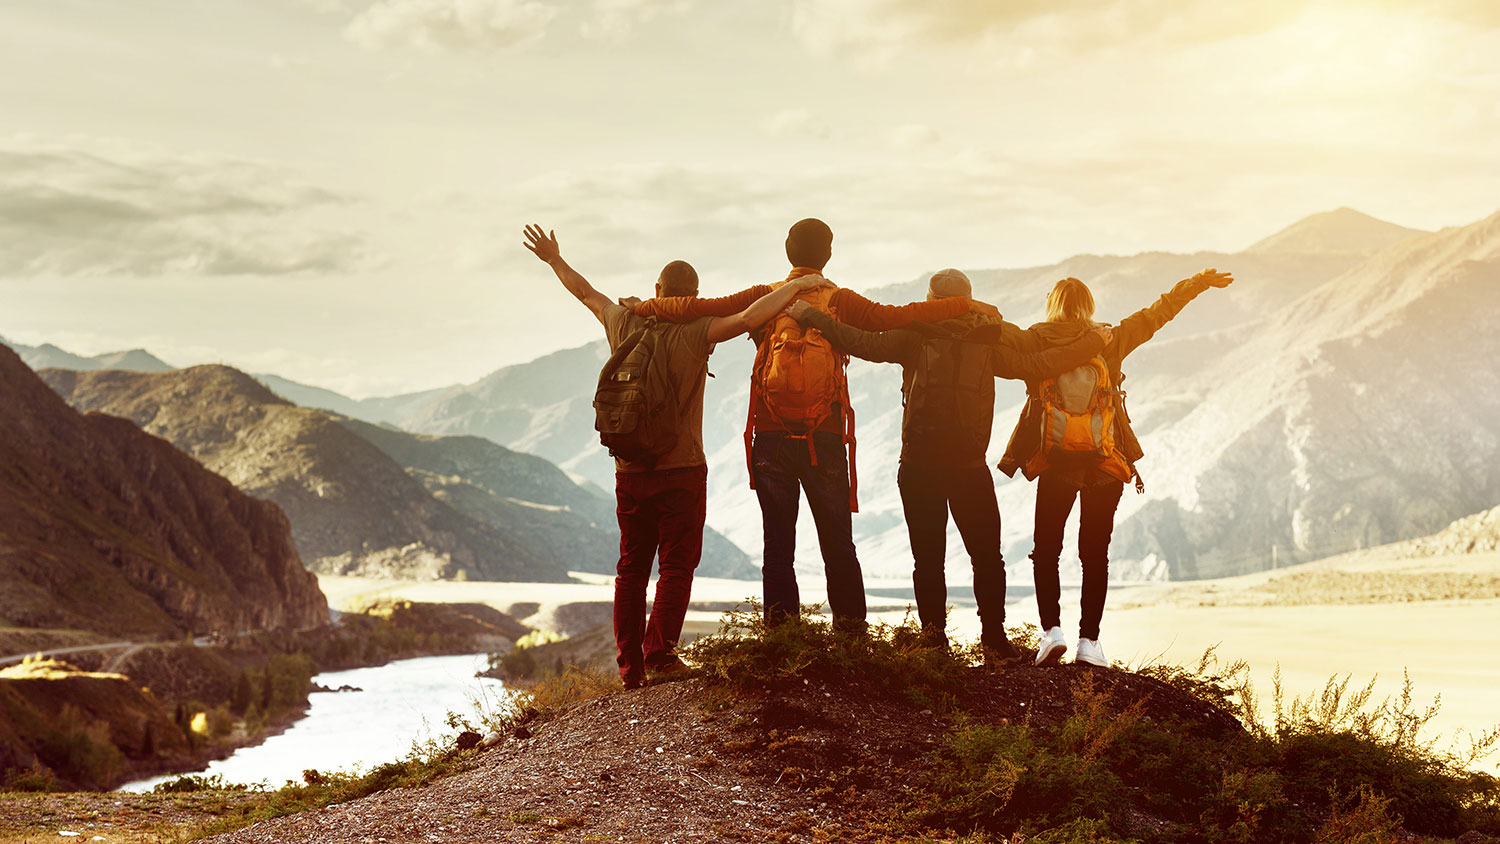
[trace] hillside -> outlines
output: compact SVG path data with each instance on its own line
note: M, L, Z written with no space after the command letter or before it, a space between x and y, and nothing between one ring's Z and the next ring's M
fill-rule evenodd
M164 437L248 493L272 500L286 512L299 551L308 567L317 571L426 577L468 577L493 580L566 580L566 565L493 526L470 517L440 501L390 457L325 412L300 408L279 398L249 376L225 366L204 366L159 373L45 371L44 378L65 400L82 410L99 410L127 418L148 432Z
M822 624L792 624L767 632L750 614L729 620L733 626L688 648L697 677L629 692L586 672L570 671L529 688L508 712L490 713L488 738L473 732L454 749L415 756L361 777L336 779L322 789L285 790L262 805L226 813L200 829L219 842L530 839L675 841L887 842L926 841L1177 844L1240 841L1336 844L1459 839L1468 844L1500 830L1495 778L1463 770L1464 757L1435 752L1420 736L1426 719L1410 700L1376 708L1334 684L1319 708L1308 699L1288 700L1270 725L1252 714L1242 666L1221 666L1208 657L1195 669L1159 664L1137 669L979 665L972 650L953 654L916 647L916 627L883 628L859 640L838 637Z
M1426 557L1460 554L1488 553L1500 551L1500 506L1456 520L1446 528L1430 536L1411 541L1402 549L1413 556Z
M1496 505L1500 492L1500 373L1492 364L1500 348L1489 323L1500 308L1500 218L1499 214L1474 224L1405 240L1272 313L1177 385L1188 411L1172 423L1141 431L1149 459L1142 468L1151 489L1144 504L1128 495L1115 547L1124 556L1161 558L1174 577L1218 576L1268 567L1274 552L1283 564L1430 534L1460 517Z
M75 405L122 414L178 443L253 493L273 498L287 510L304 559L320 571L422 577L463 575L474 579L557 580L567 570L611 573L618 554L618 532L611 503L600 494L577 485L553 464L476 437L442 437L415 435L315 409L295 407L245 375L224 367L201 367L141 377L102 373L80 377L60 370L44 376ZM744 578L755 573L745 555L720 537L706 537L703 573ZM202 414L197 407L221 405L217 414Z
M327 606L313 576L304 570L291 538L286 517L274 504L250 497L173 446L119 418L73 411L7 347L0 350L0 483L0 626L83 629L121 636L155 637L268 628L304 628L327 624Z

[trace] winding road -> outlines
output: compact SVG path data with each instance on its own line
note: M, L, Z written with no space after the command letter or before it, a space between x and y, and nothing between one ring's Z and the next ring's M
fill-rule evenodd
M110 671L128 655L141 648L153 645L167 644L167 642L157 641L136 642L132 641L115 642L42 650L4 656L0 656L0 667L19 663L27 658L37 656L44 657L63 656L71 654L112 650L121 650L125 652L112 659L104 668L105 671ZM193 644L198 647L205 647L213 644L213 637L201 636L193 639Z

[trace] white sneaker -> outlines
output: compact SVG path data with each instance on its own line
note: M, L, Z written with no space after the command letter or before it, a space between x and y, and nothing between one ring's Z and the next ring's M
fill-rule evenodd
M1098 641L1093 639L1080 638L1077 645L1075 656L1075 662L1101 667L1109 667L1109 663Z
M1054 665L1058 663L1067 650L1065 637L1060 627L1054 627L1047 630L1040 638L1035 664L1039 666L1044 665Z

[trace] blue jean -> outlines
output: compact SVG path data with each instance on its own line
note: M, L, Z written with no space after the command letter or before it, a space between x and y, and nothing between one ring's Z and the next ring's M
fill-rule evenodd
M841 436L819 431L811 435L818 462L813 466L807 439L778 432L757 432L752 447L752 476L762 512L764 540L763 579L766 622L772 624L799 613L800 598L794 566L797 522L801 495L805 492L815 523L825 567L829 607L837 627L862 628L867 613L862 575L853 541L848 464Z

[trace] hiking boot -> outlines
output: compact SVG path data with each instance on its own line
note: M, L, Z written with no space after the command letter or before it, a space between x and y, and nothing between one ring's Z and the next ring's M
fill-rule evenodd
M1020 658L1020 654L1011 642L1006 637L995 637L991 639L982 639L981 644L984 662L986 666L996 667L1018 662Z
M655 685L685 679L692 675L692 670L678 658L673 657L672 661L657 667L651 667L647 669L646 685Z
M1101 647L1096 639L1080 638L1077 645L1074 662L1100 667L1109 667L1109 663Z
M642 677L638 675L622 676L622 681L625 691L633 690L641 688L644 685Z
M1060 627L1052 627L1043 634L1039 642L1035 664L1039 666L1046 665L1056 665L1064 655L1067 649L1065 637Z

